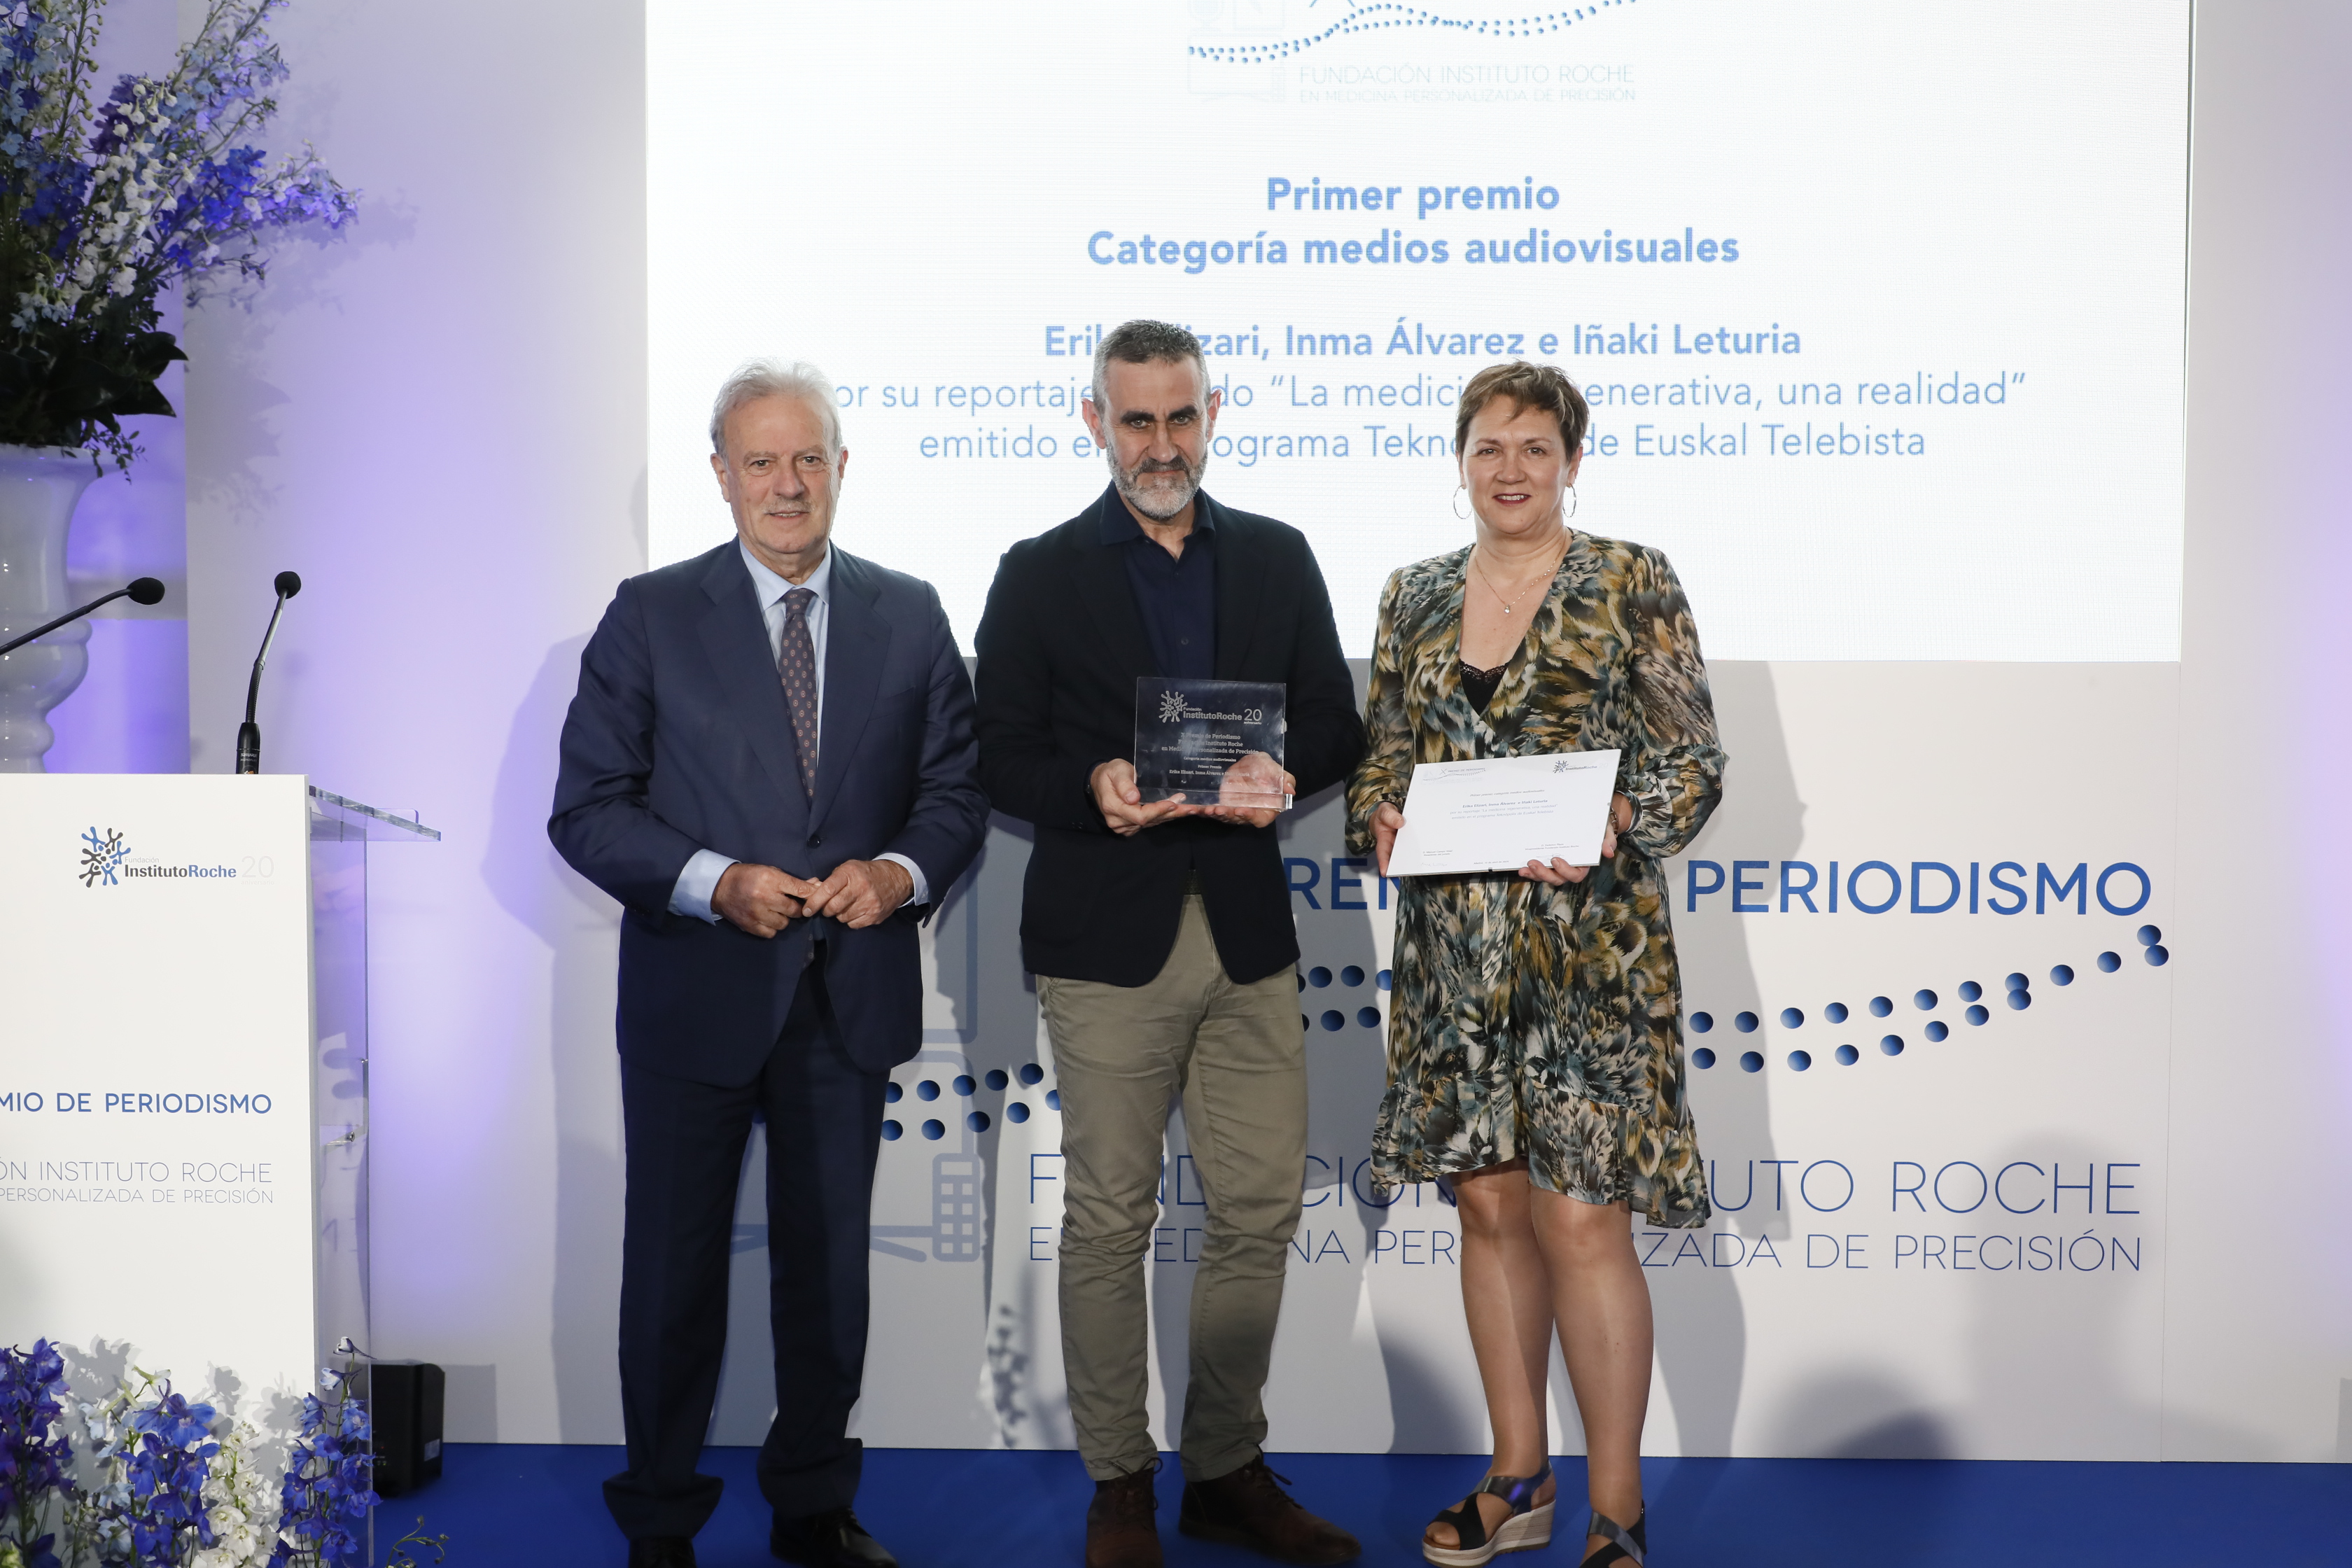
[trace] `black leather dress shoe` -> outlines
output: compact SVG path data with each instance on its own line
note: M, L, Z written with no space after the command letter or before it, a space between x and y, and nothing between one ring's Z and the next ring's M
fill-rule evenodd
M691 1541L684 1536L635 1539L630 1543L629 1568L696 1568L696 1558Z
M852 1510L845 1508L797 1519L776 1519L772 1530L771 1545L774 1556L810 1568L898 1568L898 1560L862 1527Z

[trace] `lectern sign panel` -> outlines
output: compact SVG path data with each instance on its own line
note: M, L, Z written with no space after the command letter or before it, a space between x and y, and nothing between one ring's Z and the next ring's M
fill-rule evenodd
M0 1341L26 1343L39 1334L87 1350L101 1340L194 1393L223 1368L248 1395L308 1388L314 1375L310 941L305 781L299 776L0 775L0 1255L9 1261L10 1288L0 1293Z

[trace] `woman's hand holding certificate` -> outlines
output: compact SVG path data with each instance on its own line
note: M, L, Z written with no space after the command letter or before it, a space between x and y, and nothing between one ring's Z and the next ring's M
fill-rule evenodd
M1547 882L1579 880L1567 870L1596 865L1613 851L1612 798L1620 752L1609 750L1415 765L1384 874L1396 877L1518 870Z

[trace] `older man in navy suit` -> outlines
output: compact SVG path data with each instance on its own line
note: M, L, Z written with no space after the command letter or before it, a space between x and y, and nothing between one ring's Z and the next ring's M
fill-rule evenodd
M604 1489L635 1568L691 1568L693 1537L715 1509L722 1483L696 1470L721 1365L731 1225L742 1153L755 1116L768 1125L771 1305L778 1412L759 1458L776 1556L821 1567L895 1563L853 1513L862 1454L845 1428L860 1390L866 1335L870 1194L888 1069L916 1053L921 1036L917 926L977 854L988 809L976 782L971 684L943 609L929 584L834 549L829 539L845 459L833 389L814 367L760 362L730 377L713 407L713 467L739 537L709 553L624 582L583 655L580 685L565 723L551 837L568 863L623 904L618 1026L627 1154L619 1358L629 1468Z

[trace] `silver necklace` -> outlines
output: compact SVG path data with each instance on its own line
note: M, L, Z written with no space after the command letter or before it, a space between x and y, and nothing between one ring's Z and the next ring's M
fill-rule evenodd
M1540 576L1532 578L1521 586L1517 596L1506 601L1499 589L1496 587L1492 579L1480 566L1474 549L1473 570L1504 609L1507 617L1515 616L1517 605L1538 584L1549 582L1557 573L1560 560L1564 558L1564 547Z

